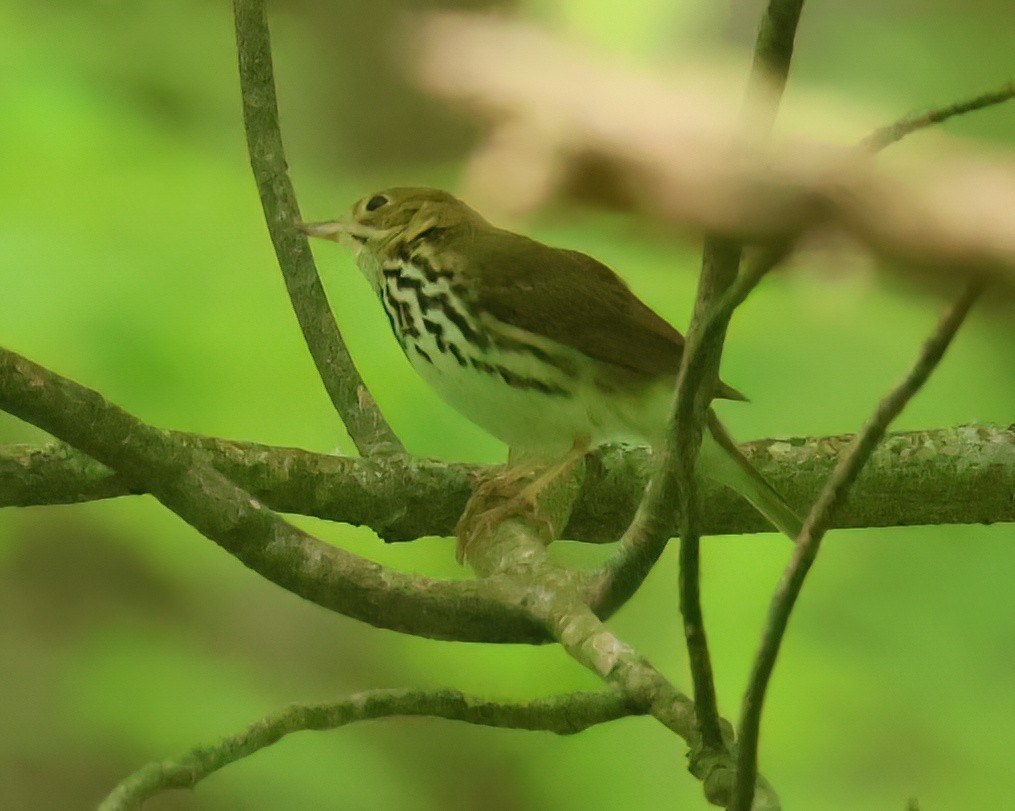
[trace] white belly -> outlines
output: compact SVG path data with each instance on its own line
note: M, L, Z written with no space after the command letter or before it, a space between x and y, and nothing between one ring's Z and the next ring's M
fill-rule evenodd
M498 371L486 371L460 366L454 358L424 347L433 361L429 362L410 349L410 359L415 369L453 407L472 421L514 449L533 449L550 456L563 455L579 438L588 438L593 446L609 441L645 442L646 438L638 431L625 424L626 420L614 412L597 392L574 388L574 383L545 391L523 382L545 382L548 375L523 379L510 369L518 364L519 358L504 357L491 367L508 370L508 379L517 381L515 385L507 383Z

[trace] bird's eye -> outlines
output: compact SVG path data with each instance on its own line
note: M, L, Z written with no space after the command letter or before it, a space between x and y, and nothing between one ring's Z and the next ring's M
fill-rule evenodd
M389 200L385 195L375 195L369 199L365 206L366 211L373 211L387 204Z

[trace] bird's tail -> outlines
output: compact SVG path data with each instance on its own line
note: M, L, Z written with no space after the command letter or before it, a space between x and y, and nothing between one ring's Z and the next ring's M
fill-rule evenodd
M707 423L708 428L701 452L700 464L702 471L711 478L733 489L752 504L773 526L795 541L803 527L801 519L785 500L764 478L741 452L736 443L721 424L714 412L710 410ZM715 441L709 443L709 437Z

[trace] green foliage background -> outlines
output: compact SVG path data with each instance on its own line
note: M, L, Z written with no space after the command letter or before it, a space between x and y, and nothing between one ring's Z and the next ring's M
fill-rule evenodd
M240 118L230 7L225 2L8 2L0 16L0 342L93 388L155 425L350 453L301 342L269 245L247 162ZM218 738L291 701L320 701L373 686L453 686L495 697L527 697L596 686L596 680L555 649L438 643L371 629L318 609L261 580L146 497L79 506L0 511L0 808L86 809L135 766ZM835 532L828 540L791 624L763 725L762 766L791 809L900 809L911 795L926 809L1003 807L1015 787L1009 763L1015 735L1015 612L1012 599L1015 529L1001 526ZM567 739L420 720L389 720L326 734L299 734L200 785L150 803L152 809L586 809L706 807L698 785L683 772L683 745L649 719L629 719ZM407 181L454 187L477 127L412 90L389 51L389 27L413 4L293 1L272 5L277 71L290 162L307 217L331 217L374 188ZM751 406L725 406L724 415L738 437L852 432L906 367L941 306L941 299L863 272L829 272L806 258L762 288L733 324L723 376L753 397ZM870 125L990 89L1013 75L1009 2L813 1L806 6L786 102L788 115L807 115L798 87L861 101L868 117L840 135L848 143ZM327 245L317 251L340 323L375 395L412 452L452 459L498 461L504 450L449 410L411 374L349 257ZM721 47L748 64L756 2L531 0L497 7L582 36L645 63L664 63L670 54ZM788 550L778 537L712 539L705 544L704 590L722 709L735 717L768 599ZM593 253L616 268L663 314L684 327L694 286L696 249L617 215L556 209L523 226L537 238ZM973 420L1011 422L1015 364L1010 320L980 311L897 428L939 427ZM675 555L667 554L640 595L614 620L615 629L684 687L689 687L675 598ZM445 538L385 548L369 532L297 518L320 536L393 567L444 577L462 577ZM948 132L999 149L1015 143L1015 108L1010 105L949 123ZM0 442L45 441L42 433L0 414ZM562 546L553 553L581 565L605 551Z

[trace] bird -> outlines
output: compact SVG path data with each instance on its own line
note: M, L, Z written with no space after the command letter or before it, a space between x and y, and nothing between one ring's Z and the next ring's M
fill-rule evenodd
M381 302L392 331L412 367L453 408L509 447L509 466L543 464L549 471L528 488L528 498L584 452L612 442L645 445L658 451L663 446L684 346L683 335L642 301L610 267L579 251L553 247L494 225L450 192L427 187L392 187L356 201L348 218L297 225L308 235L351 245L359 268ZM740 493L777 529L795 539L802 522L781 495L754 469L710 408L696 471ZM712 395L720 399L746 400L739 391L720 381ZM469 541L460 535L459 559Z

